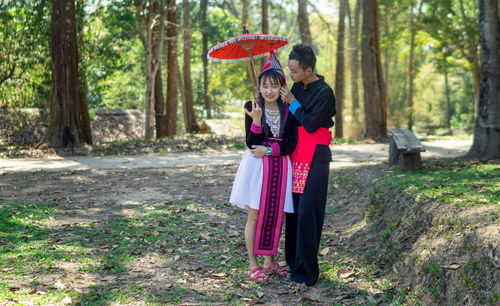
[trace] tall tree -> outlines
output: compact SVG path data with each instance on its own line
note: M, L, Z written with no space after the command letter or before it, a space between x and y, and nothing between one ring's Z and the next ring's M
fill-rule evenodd
M243 0L242 13L242 24L243 32L245 33L246 28L248 21L248 2L247 0ZM257 82L254 71L254 67L250 61L248 61L247 64L247 72L248 78L253 85L256 86Z
M154 108L155 118L156 138L164 137L165 132L166 128L166 124L165 107L166 107L165 98L163 92L162 69L161 65L160 65L156 74L154 97Z
M356 123L359 121L359 91L358 82L359 60L359 36L360 14L361 8L360 4L360 0L356 0L354 11L354 18L351 17L349 6L349 1L347 1L347 11L349 14L349 27L350 31L349 40L349 45L351 56L350 55L351 87L351 91L352 107L351 111L353 118Z
M82 104L80 97L80 85L78 75L78 57L75 12L75 5L74 1L53 0L52 5L51 35L50 50L52 61L52 81L50 111L50 123L46 138L47 143L52 147L71 146L78 145L84 142L90 143L91 139L85 139L83 130L84 126L83 120L88 120L88 106ZM90 122L86 122L84 125L90 127ZM86 110L87 114L83 114Z
M75 18L77 26L77 38L78 44L77 51L78 49L79 69L79 94L82 111L81 113L82 119L82 132L84 141L89 144L92 144L92 138L90 122L88 102L87 83L85 64L83 60L83 53L85 49L84 47L83 36L84 12L85 0L77 0L76 5L76 15L79 18Z
M431 28L430 32L435 32L438 36L440 40L446 41L455 47L464 59L468 62L474 81L475 115L477 116L479 102L480 88L480 71L478 51L479 47L478 29L476 20L478 19L477 12L477 1L467 1L459 0L455 1L447 0L427 0L427 4L433 8L426 17L427 27Z
M168 42L168 51L167 60L168 64L167 83L166 121L166 128L165 135L161 136L175 136L177 129L177 120L178 98L178 83L179 81L177 53L177 37L178 33L177 20L177 8L175 0L168 0L168 12L167 16L168 24L167 30Z
M163 26L166 14L165 5L165 0L135 0L136 12L136 17L139 29L139 36L143 45L146 54L145 61L146 83L145 106L146 117L145 138L149 139L154 136L155 112L155 89L156 75L159 69L161 61L161 52L163 45Z
M448 52L445 48L445 50L443 50L443 69L445 80L445 97L446 103L445 124L448 130L452 129L451 128L451 110L450 93L449 88L448 67Z
M363 73L364 95L365 115L366 121L364 137L378 139L387 137L387 121L386 98L386 91L381 62L380 45L378 22L378 0L363 0L362 11L363 20L362 31L362 67Z
M413 96L414 74L414 59L415 41L415 37L417 32L417 28L416 24L420 21L421 15L422 10L423 0L420 0L420 3L417 3L417 16L415 20L414 15L414 4L413 0L411 0L409 10L409 22L410 36L408 62L408 67L407 80L408 84L407 91L407 97L408 101L407 110L407 128L411 131L413 127Z
M500 1L496 0L479 0L479 33L481 49L481 83L478 115L476 121L473 144L470 153L482 158L491 159L500 159L500 51Z
M202 16L201 24L202 28L202 49L203 71L203 82L204 86L203 87L204 95L205 107L207 114L207 118L210 119L211 117L211 104L210 97L208 93L209 82L208 75L208 58L207 60L208 47L207 12L208 0L201 0L200 4L200 8Z
M194 104L192 84L191 71L191 39L190 16L190 5L188 0L183 0L183 56L184 54L183 63L184 93L184 112L186 133L200 132L200 128L196 121L194 109Z
M265 34L269 34L269 1L267 0L262 0L261 4L262 18L262 33ZM267 61L267 59L266 57L262 57L261 59L261 63L262 67Z
M307 6L307 0L298 0L298 22L301 39L302 43L310 45L312 45L312 38L309 24Z
M336 111L337 109L335 124L335 137L339 138L343 138L343 116L342 111L344 99L344 65L344 52L345 30L345 17L347 9L347 0L340 0L339 13L338 38L337 44L336 65L335 87L336 103Z

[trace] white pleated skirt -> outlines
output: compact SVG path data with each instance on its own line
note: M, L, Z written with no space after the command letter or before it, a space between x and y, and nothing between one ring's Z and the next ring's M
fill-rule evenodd
M249 150L247 150L241 160L233 185L229 203L244 209L248 209L248 207L258 210L260 205L260 201L263 177L263 165L262 158L254 157ZM288 166L286 187L284 208L284 212L289 213L293 213L292 182L292 169L289 157L287 156L287 160Z

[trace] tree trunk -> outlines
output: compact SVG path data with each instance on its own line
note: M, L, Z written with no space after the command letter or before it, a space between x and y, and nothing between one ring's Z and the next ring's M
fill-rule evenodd
M413 96L414 74L414 61L415 39L417 29L415 23L413 9L413 2L411 2L410 7L409 25L410 33L410 40L409 47L410 47L408 59L407 89L407 97L408 101L407 110L407 128L412 132L413 124ZM420 3L418 6L418 14L416 22L418 22L420 18L420 13L422 9L423 1L420 1Z
M354 25L351 21L349 22L350 28L350 36L349 43L351 52L351 56L350 60L351 64L351 81L352 115L355 122L359 122L359 91L358 82L359 60L359 34L360 10L361 12L360 4L360 0L356 0L355 8L354 13Z
M176 135L178 99L178 82L179 82L177 53L177 37L178 31L177 26L177 8L174 0L168 0L168 12L167 16L168 22L167 34L168 38L168 53L167 60L168 64L167 85L166 122L166 136L172 136Z
M302 43L310 45L312 45L312 39L309 24L307 8L307 0L298 0L298 22L301 39Z
M248 2L247 0L243 0L242 13L242 23L243 33L245 33L246 25L247 27L248 17ZM247 72L248 78L250 82L253 86L257 86L257 82L253 67L250 61L248 61L247 64Z
M162 72L161 65L156 73L155 88L154 110L155 116L156 138L161 138L165 129L165 120L164 116L165 112L165 99L163 93Z
M389 83L390 85L389 78L390 69L391 57L391 52L389 44L385 49L384 52L384 70L383 68L384 74L384 78L386 85L386 92L389 92ZM385 13L384 20L384 36L388 38L390 37L389 21L390 9L389 3L386 2L384 6ZM387 103L389 103L389 95L387 95Z
M242 26L245 27L247 26L248 18L248 0L242 0Z
M82 121L82 131L83 141L88 144L93 144L92 137L90 119L89 113L88 100L87 90L88 88L86 74L86 69L85 65L83 61L84 43L83 38L83 27L84 9L85 0L80 0L76 2L78 14L81 18L76 19L77 25L78 47L79 73L79 92L81 109Z
M208 92L209 83L208 74L208 61L207 57L208 49L208 44L207 21L207 4L208 0L201 0L200 7L202 14L202 49L203 71L203 80L204 88L203 86L204 94L205 107L207 114L207 118L210 119L211 117L211 103L210 98Z
M267 0L262 0L262 8L261 6L262 12L262 33L265 34L269 34L269 18L268 14L269 8L268 10L269 5L269 1ZM266 57L262 57L261 59L261 63L262 67L266 63L268 58Z
M190 5L188 0L183 0L183 50L184 60L183 67L184 89L185 118L186 124L186 132L190 133L199 132L200 128L196 121L194 109L194 104L192 84L191 71L191 47L190 24Z
M364 137L376 139L387 138L386 92L382 69L381 61L378 24L378 0L364 0L362 8L363 19L362 32L362 63L364 90L364 99L366 123Z
M78 72L78 56L75 17L75 6L74 1L53 0L52 5L51 38L50 46L52 73L52 79L49 128L45 139L49 146L54 147L72 147L84 142L83 123L84 118L88 118L88 108L81 105ZM83 113L86 109L87 113Z
M446 110L446 120L445 124L448 130L452 129L451 128L451 122L450 124L451 118L451 111L450 98L449 87L448 74L447 59L446 50L445 52L443 62L444 74L445 80Z
M481 159L496 159L500 158L500 76L498 73L500 70L500 37L500 1L496 0L480 0L479 5L479 31L481 50L481 70L480 89L479 110L476 122L473 144L469 153Z
M345 30L345 19L347 0L340 0L339 13L338 37L337 46L337 53L335 84L336 108L335 133L335 137L339 138L343 138L343 116L342 112L344 96L344 52Z
M155 116L155 104L156 96L155 89L156 75L159 69L161 61L161 52L163 45L163 25L166 13L164 0L159 1L149 0L143 0L141 1L136 1L136 17L139 29L139 35L146 54L145 62L146 82L145 107L146 118L145 127L145 138L150 139L154 137L155 127L154 125L156 121ZM161 138L161 135L156 136Z

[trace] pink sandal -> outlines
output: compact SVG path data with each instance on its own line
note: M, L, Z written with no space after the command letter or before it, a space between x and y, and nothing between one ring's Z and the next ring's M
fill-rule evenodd
M288 273L287 269L281 266L276 262L272 262L268 267L263 270L265 274L271 275L274 274L282 278L289 277L289 273Z
M249 275L250 279L258 283L267 283L269 280L268 276L262 272L262 270L258 267L257 267L250 270Z

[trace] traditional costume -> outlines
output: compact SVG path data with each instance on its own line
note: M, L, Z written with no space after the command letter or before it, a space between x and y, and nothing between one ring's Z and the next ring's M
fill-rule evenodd
M263 110L262 115L261 126L255 125L251 117L245 115L246 144L250 150L253 145L263 145L271 148L272 155L259 158L255 157L247 150L240 163L234 182L229 202L240 207L259 210L255 236L253 254L258 255L276 256L280 237L283 218L283 213L293 213L292 186L292 168L289 156L294 150L297 142L297 124L295 119L289 112L289 107L279 99L278 104L279 110L274 111L265 108L265 103L261 102L260 106ZM269 59L259 74L272 68L285 78L280 63L272 52ZM252 101L248 101L244 106L249 112L252 108Z
M290 267L292 281L309 285L315 284L319 276L319 267L317 257L324 219L329 173L329 164L331 160L331 152L329 146L333 136L329 130L334 124L332 118L335 114L335 99L333 91L325 82L323 77L318 75L319 79L305 86L302 82L294 83L291 92L297 99L290 104L290 113L298 120L298 143L295 151L291 156L293 172L293 191L294 213L286 216L285 250L287 263Z

